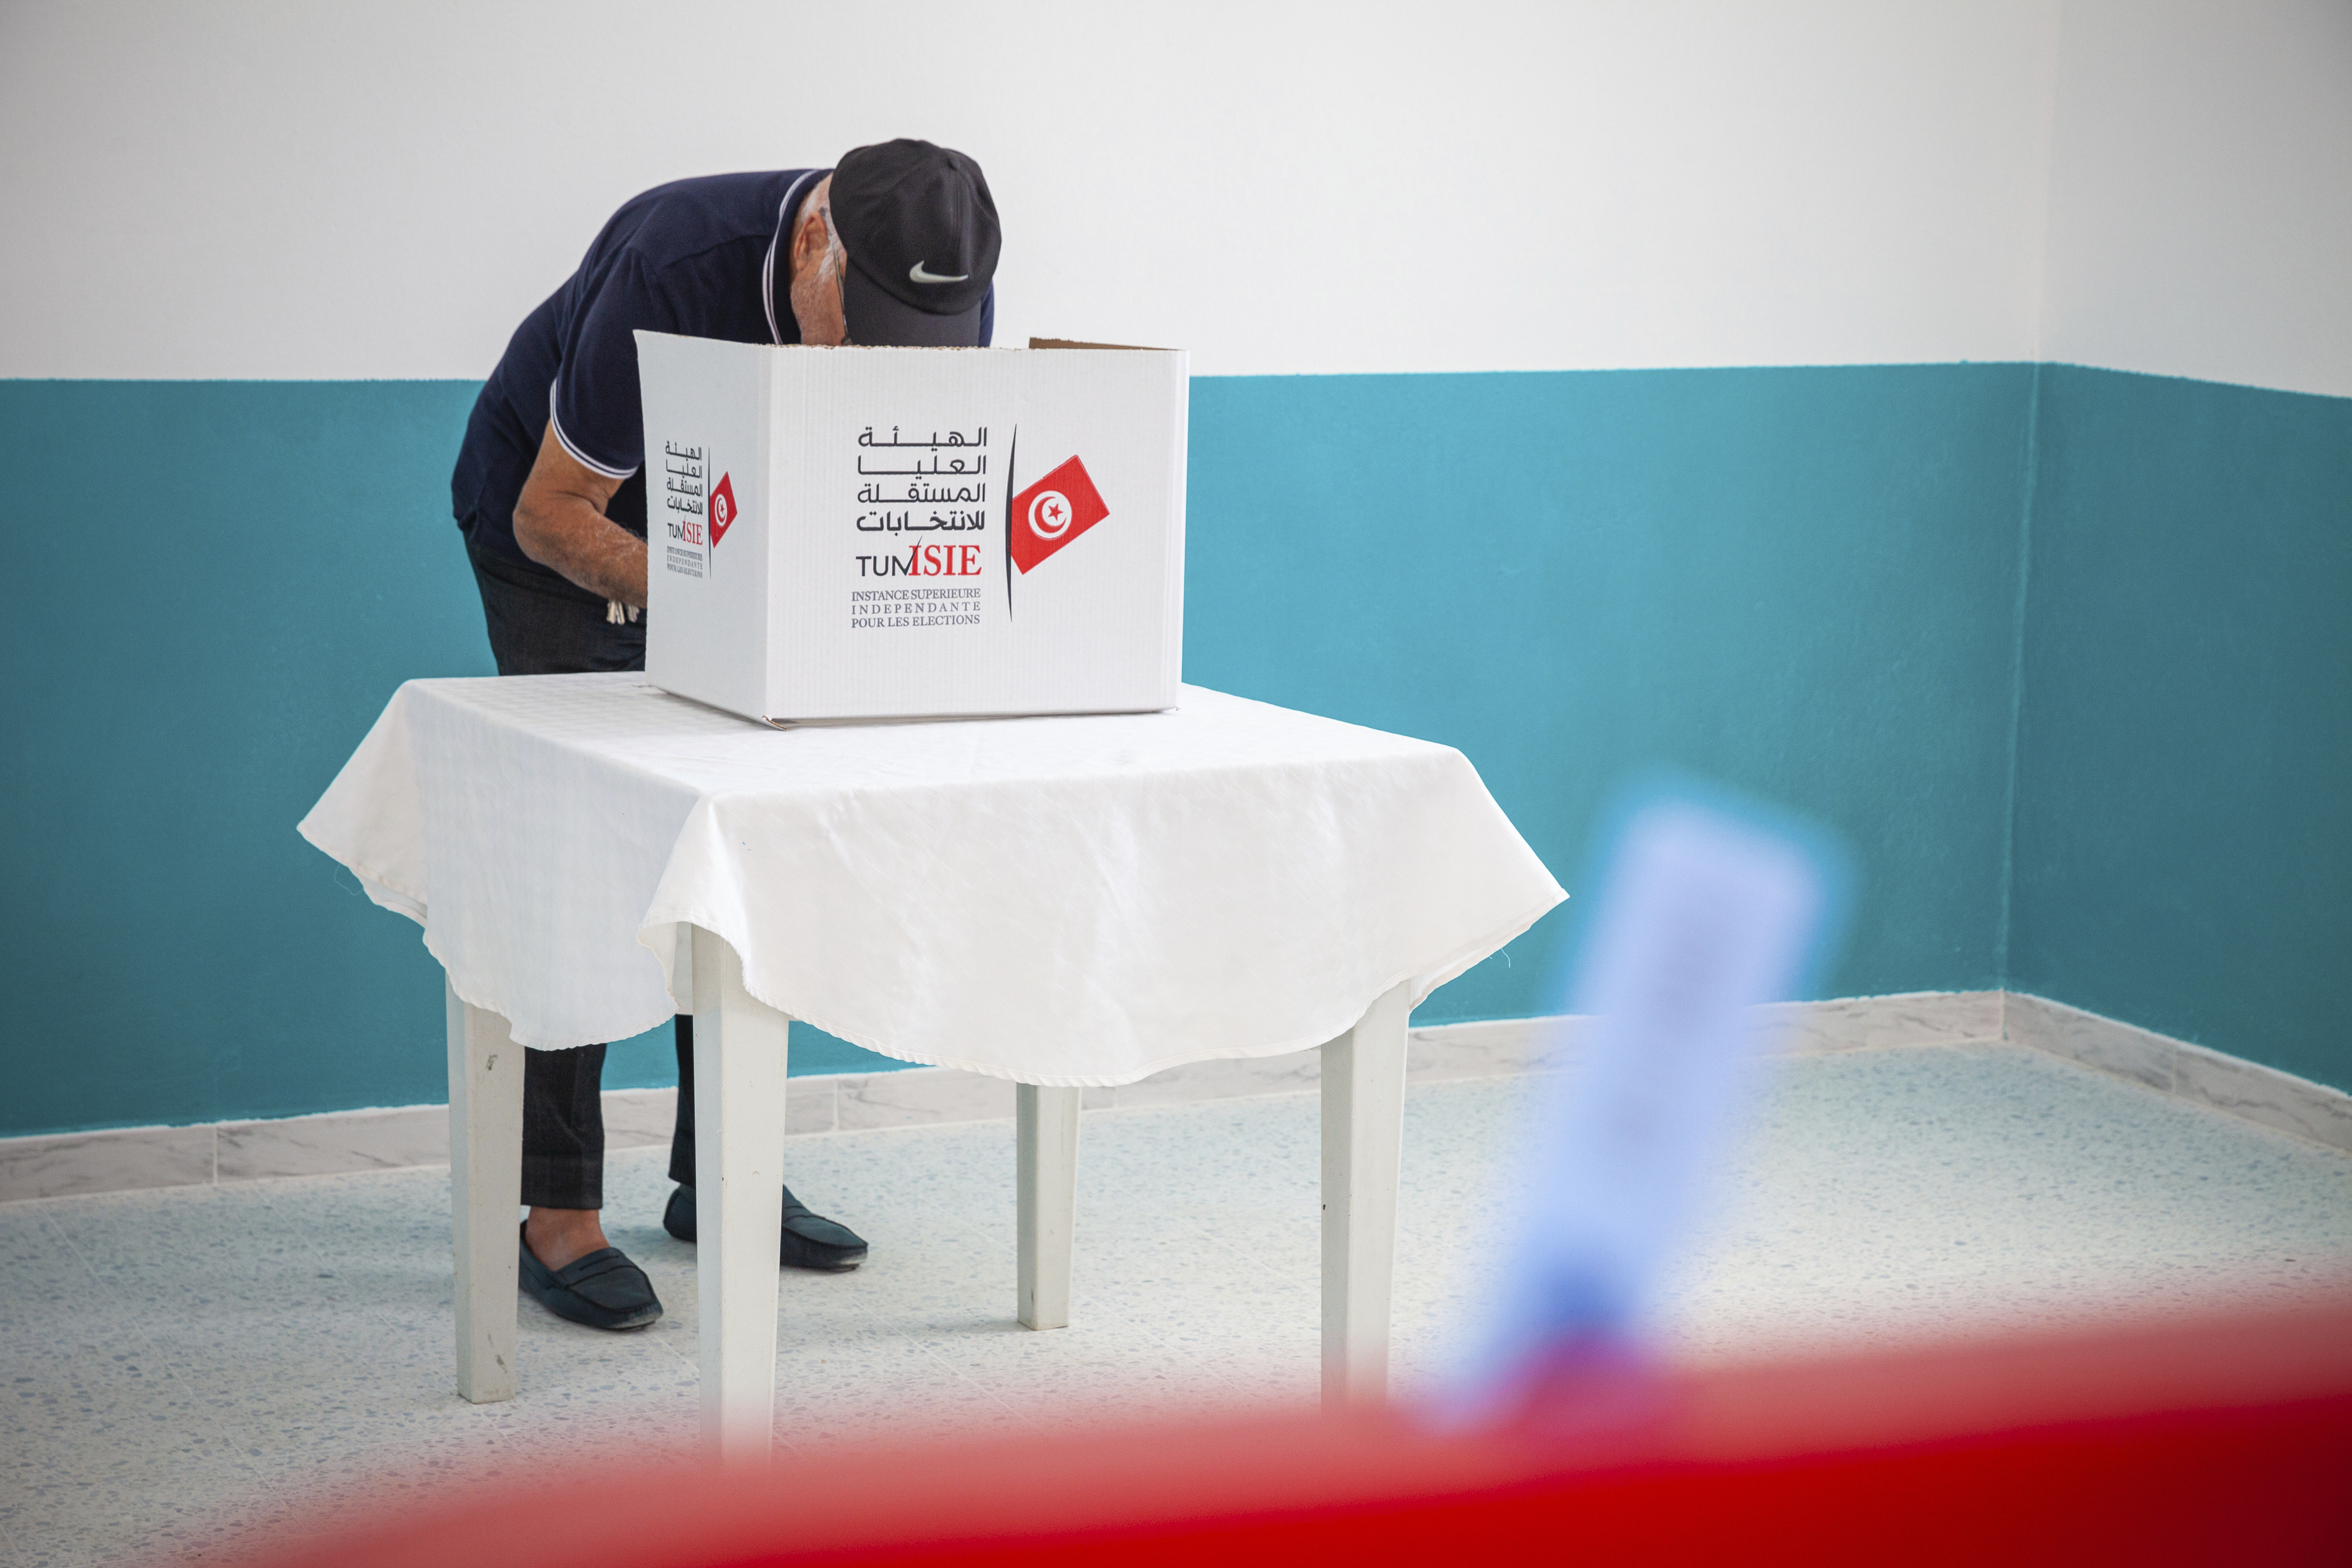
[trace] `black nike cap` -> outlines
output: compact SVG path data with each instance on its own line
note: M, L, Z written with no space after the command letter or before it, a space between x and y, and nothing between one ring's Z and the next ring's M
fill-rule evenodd
M1000 253L1001 235L992 195L978 163L966 155L920 140L902 139L851 150L835 167L829 200L835 226L849 259L842 287L849 341L867 346L978 346L982 312Z

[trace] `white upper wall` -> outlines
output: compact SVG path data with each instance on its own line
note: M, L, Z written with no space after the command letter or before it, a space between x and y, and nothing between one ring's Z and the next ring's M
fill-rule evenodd
M898 134L928 135L982 159L1005 221L998 340L1044 334L1191 346L1200 373L1373 371L2054 359L2349 394L2352 380L2352 0L1666 0L1117 5L904 0L886 8L725 0L410 1L394 5L21 1L0 7L0 376L293 378L478 377L525 312L563 278L610 210L637 189L692 172L828 162L849 146Z
M2352 396L2352 0L2066 0L2061 31L2042 357L2078 363Z
M1036 333L1192 347L1198 372L1370 371L2019 359L2034 355L2053 0L1369 4L112 4L0 8L0 376L372 378L481 376L521 317L567 275L610 210L638 189L688 173L827 162L854 144L907 133L962 148L984 164L1005 225L998 340Z

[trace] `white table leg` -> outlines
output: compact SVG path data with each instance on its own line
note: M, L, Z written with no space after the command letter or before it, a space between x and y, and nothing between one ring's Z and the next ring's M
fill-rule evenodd
M1017 1131L1018 1320L1034 1331L1068 1326L1081 1089L1016 1085Z
M445 981L448 1073L457 1391L470 1403L509 1400L515 1396L524 1052L510 1040L508 1025L499 1015L465 1003Z
M1406 1055L1407 989L1402 985L1380 997L1350 1031L1321 1048L1322 1239L1322 1397L1326 1408L1382 1400L1386 1395Z
M770 1451L773 1418L788 1018L745 992L740 957L723 939L698 926L691 931L697 1138L698 1277L700 1324L699 1366L703 1439L707 1446L727 1459L764 1460Z

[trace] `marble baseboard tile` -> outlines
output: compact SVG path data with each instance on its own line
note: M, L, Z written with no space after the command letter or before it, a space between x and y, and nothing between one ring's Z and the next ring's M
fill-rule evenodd
M2333 1147L2352 1154L2352 1095L2277 1070L2182 1041L2178 1045L2173 1093L2180 1097Z
M1804 1053L1988 1040L2000 1038L2003 1012L2001 991L1908 993L1799 1003L1773 1004L1755 1009L1760 1027L1772 1032L1769 1049L1780 1053Z
M2352 1094L2274 1069L2047 999L2021 993L2008 993L2004 1008L2004 1037L2184 1100L2352 1154Z
M851 1080L845 1075L814 1075L788 1082L786 1099L786 1135L800 1135L840 1130L838 1107L841 1086ZM676 1091L660 1092L675 1097Z
M1320 1052L1312 1051L1262 1058L1213 1060L1185 1064L1118 1088L1092 1091L1098 1109L1127 1108L1302 1091L1317 1088L1319 1082Z
M1556 1016L1431 1026L1410 1030L1407 1044L1408 1081L1438 1081L1501 1076L1542 1071L1555 1063L1563 1052L1572 1051L1591 1021L1581 1017Z
M0 1140L0 1202L83 1194L212 1184L215 1178L215 1127L205 1126L131 1128L91 1133Z
M605 1091L602 1096L607 1150L667 1145L675 1127L677 1092L676 1088ZM788 1124L797 1103L788 1092ZM827 1104L828 1127L831 1109Z
M2001 1037L2169 1094L2175 1090L2178 1040L2098 1015L2029 994L2012 993L2005 1000Z
M669 1145L675 1129L677 1090L671 1088L607 1091L602 1096L608 1149ZM835 1076L813 1076L789 1080L786 1102L786 1132L788 1135L835 1131Z
M1754 1009L1756 1027L1767 1036L1766 1050L1792 1054L1998 1040L2001 1032L2002 992L1979 991L1960 993L1915 993L1770 1005ZM1559 1016L1436 1026L1412 1030L1409 1045L1409 1073L1415 1079L1468 1078L1541 1071L1578 1049L1594 1023L1589 1017Z
M0 1141L0 1200L164 1186L335 1174L446 1162L446 1108L425 1106L185 1128L162 1128ZM890 1072L792 1079L787 1094L788 1135L1012 1117L1011 1084L950 1069L918 1068ZM1767 1009L1782 1050L1834 1050L1998 1035L1998 1001L1980 1030L1989 993L1860 998ZM1591 1020L1575 1018L1538 1018L1433 1026L1411 1031L1407 1071L1414 1082L1476 1078L1539 1071L1574 1046ZM1092 1111L1312 1090L1319 1084L1319 1054L1310 1051L1269 1058L1220 1060L1187 1064L1121 1089L1087 1089L1082 1104ZM609 1091L604 1097L608 1148L666 1145L674 1123L675 1089Z
M835 1078L835 1127L843 1131L1011 1118L1013 1114L1014 1086L1011 1082L949 1069L920 1069ZM788 1119L792 1086L787 1088Z
M327 1175L447 1164L449 1157L449 1124L446 1106L417 1106L217 1124L215 1181L223 1183L288 1176Z
M1758 1012L1777 1052L1807 1053L2009 1039L2241 1117L2352 1152L2352 1095L2037 997L1983 991L1910 994L1772 1006ZM190 1127L150 1128L0 1140L0 1200L340 1173L446 1163L446 1107L425 1106ZM914 1068L890 1072L793 1078L785 1100L788 1135L1012 1118L1014 1100L1010 1082L947 1069ZM1410 1031L1407 1074L1415 1082L1543 1071L1576 1047L1591 1019L1558 1016L1431 1026ZM1319 1084L1319 1054L1312 1052L1190 1063L1122 1088L1085 1090L1082 1106L1091 1112L1312 1090ZM604 1095L609 1148L667 1145L675 1121L675 1089L616 1090Z

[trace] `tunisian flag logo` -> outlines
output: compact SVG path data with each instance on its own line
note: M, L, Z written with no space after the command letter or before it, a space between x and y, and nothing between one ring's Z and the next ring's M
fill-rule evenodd
M731 487L731 474L724 474L709 494L708 516L711 546L716 547L735 519L737 512L735 497Z
M1020 572L1026 573L1109 515L1108 511L1078 457L1074 455L1013 498L1009 510L1009 552Z

